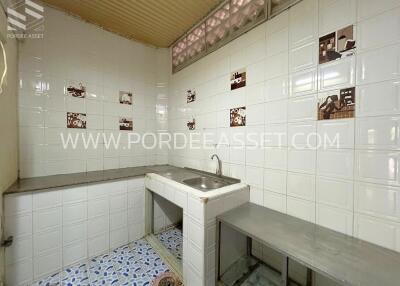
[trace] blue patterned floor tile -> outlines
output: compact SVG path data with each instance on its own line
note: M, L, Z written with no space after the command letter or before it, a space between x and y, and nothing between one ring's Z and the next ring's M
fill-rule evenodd
M113 257L113 256L109 254L106 254L90 259L88 266L90 275L93 272L106 270L109 269L113 269L114 264Z
M89 272L86 264L79 264L81 265L76 265L68 268L63 271L62 273L61 282L62 286L88 286L90 285L89 278Z
M182 260L182 252L183 238L181 229L173 228L168 230L167 230L156 235L156 236L159 240L178 260Z
M61 274L59 273L55 273L43 279L32 284L32 286L59 286L61 283Z
M130 246L132 250L133 251L137 254L139 255L147 251L152 249L151 245L145 240L143 239L136 241L131 244Z
M147 274L151 277L156 277L161 274L166 272L170 270L169 269L162 259L154 252L148 252L148 255L145 255L141 261L142 266L146 273Z
M131 247L130 249L129 245L125 245L123 246L118 248L113 250L114 251L111 251L110 255L114 257L117 256L125 255L129 253L131 251Z
M121 263L117 263L114 267L119 276L121 276L128 279L135 276L139 276L144 273L147 269L148 268L143 268L143 266L140 260L141 259L137 260L131 259L133 260L126 260Z
M153 279L148 276L149 275L144 274L140 277L134 277L124 283L123 285L136 286L150 286L151 284Z
M165 272L170 271L163 261L146 240L142 239L118 248L112 251L108 254L102 255L89 260L87 262L74 265L66 269L61 273L54 274L33 284L35 286L111 286L115 285L146 286L151 286L152 280L156 277Z
M130 250L118 255L114 254L112 259L115 265L116 264L125 264L129 262L133 263L134 262L141 259L141 257L138 253L133 250L129 249Z
M168 267L164 264L166 263L162 263L158 265L149 269L146 273L148 275L153 279L157 277L162 274L170 271Z
M94 258L90 260L89 265L89 273L90 285L96 286L99 285L120 285L122 281L119 277L114 267L114 262L113 264L112 256L108 254Z

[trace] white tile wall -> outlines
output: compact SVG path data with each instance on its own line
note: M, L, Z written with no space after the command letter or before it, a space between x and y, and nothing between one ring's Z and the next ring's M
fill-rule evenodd
M375 149L398 150L400 147L400 117L392 116L388 116L386 117L371 117L361 118L357 119L356 124L357 128L356 139L356 144L357 148L370 149Z
M319 69L318 79L319 81L319 91L345 88L350 86L354 86L355 80L355 57L349 57L339 61L335 61L320 66Z
M279 194L265 190L264 189L263 198L263 206L280 212L286 213L286 206L287 204L285 195Z
M315 92L317 91L317 72L315 68L311 69L294 73L293 72L290 76L290 83L289 81L290 88L289 92L291 97L298 96L299 96Z
M388 11L387 13L380 14L375 17L369 18L365 20L360 22L358 26L358 30L357 39L358 47L361 51L373 48L385 46L391 44L400 43L400 8L399 8Z
M393 151L375 151L357 150L356 153L355 172L355 176L356 180L390 185L399 186L400 184L400 172L399 168L400 158L400 153Z
M314 0L307 0L303 1L289 10L289 47L295 47L305 43L309 43L317 38L318 16L318 1Z
M287 195L307 200L314 201L315 201L315 175L308 175L297 173L295 173L289 172L287 178Z
M370 215L396 221L400 221L400 216L399 205L400 201L399 194L399 188L395 187L378 185L360 182L355 184L355 210L359 213Z
M342 208L351 211L353 210L353 182L339 179L326 177L318 176L316 180L316 199L318 203L323 204L330 205L338 208Z
M240 178L251 185L251 201L255 203L317 223L329 228L398 250L399 225L398 214L399 161L400 67L400 2L392 0L381 1L365 0L304 0L290 9L225 46L181 71L171 76L170 85L172 90L168 105L178 111L169 114L170 132L183 130L176 127L184 124L191 107L185 103L184 90L219 81L217 85L211 85L208 93L213 94L221 112L217 116L219 123L201 127L200 131L208 131L211 127L221 138L224 133L231 139L227 110L233 105L242 104L248 108L247 113L248 124L240 130L248 133L283 133L281 142L275 137L267 136L266 148L251 150L247 147L255 145L247 141L245 151L233 149L229 142L217 150L223 160L224 174ZM317 121L317 98L326 92L356 85L356 117L349 119ZM354 24L357 43L356 55L318 66L318 37L345 27ZM209 162L209 154L196 156L187 150L183 152L176 150L170 153L169 163L180 166L195 166L211 171L215 170L215 162ZM229 73L239 68L247 68L248 85L233 92L229 91ZM299 131L310 136L311 147L304 149L296 149L292 141L294 134ZM264 56L257 51L257 57L264 65L254 65L246 51L255 44L265 47ZM297 147L304 148L308 138L297 137L295 141ZM324 145L324 135L331 139L338 135L338 140L331 145ZM207 110L213 110L212 102L201 107ZM323 142L317 140L313 133L318 134ZM265 76L261 82L257 72ZM262 106L265 114L259 114ZM219 63L225 63L223 70ZM372 232L374 228L381 230Z
M400 224L386 220L360 214L356 214L354 220L354 235L361 239L367 240L373 243L398 251L400 251Z
M400 45L391 45L380 48L358 53L357 58L357 84L361 85L371 83L376 83L387 80L395 80L399 78L400 72Z
M102 152L103 146L101 139L98 149L91 146L87 151L80 145L80 152L71 148L64 150L60 140L60 134L70 132L76 134L76 130L66 129L66 112L81 112L87 114L87 129L77 131L85 134L100 132L110 132L119 133L119 116L128 116L133 118L134 131L140 133L167 129L167 113L159 112L166 110L168 93L169 51L165 49L157 49L130 41L46 6L45 11L46 26L43 39L31 39L20 43L19 72L20 82L19 99L20 177L31 177L67 173L71 173L163 163L167 163L167 154L161 150L150 152L136 148L129 150L120 149L110 152ZM78 84L80 81L85 85L88 93L86 99L73 98L66 95L66 88L71 84ZM120 105L118 99L119 91L133 91L133 105ZM72 41L81 44L67 48Z
M399 98L400 96L399 81L386 81L373 84L358 86L356 91L358 102L356 106L357 117L375 116L384 115L398 114L400 111L400 102ZM375 96L380 93L379 97Z
M14 235L15 241L12 246L6 249L5 261L7 268L6 279L8 285L23 285L57 271L72 264L103 253L144 236L144 178L134 178L126 180L74 187L69 189L11 195L5 196L5 236ZM132 217L128 220L128 214Z
M356 22L356 14L357 0L337 0L333 1L327 0L320 0L318 4L319 8L319 35L322 36L334 31L350 25Z
M315 216L316 218L315 209L315 202L307 201L302 199L294 198L288 196L287 199L287 214L298 217L299 218L310 222L315 223Z
M353 212L333 207L320 204L317 204L316 211L316 222L321 225L328 228L332 229L336 231L344 233L348 235L353 235Z
M186 125L188 118L196 117L197 131L214 133L213 141L225 136L227 142L212 149L222 157L224 174L242 179L251 186L250 201L399 251L398 190L400 186L399 151L400 75L399 0L348 0L303 0L297 5L174 75L169 76L169 65L165 66L165 73L156 70L159 66L156 61L169 57L168 50L158 54L155 50L119 38L48 8L48 19L62 18L67 26L47 25L46 32L54 41L43 44L47 51L27 40L21 46L20 70L22 82L20 93L20 141L21 175L25 177L149 164L166 160L166 153L150 153L138 147L130 151L91 150L87 152L61 152L59 134L66 131L63 114L67 109L87 112L90 116L87 133L105 130L113 133L118 114L132 114L139 131L163 129L187 133ZM119 206L122 200L109 201L106 188L88 186L88 197L56 195L52 198L26 196L17 202L10 199L10 210L6 210L5 232L13 233L22 250L38 234L55 232L60 219L58 213L87 204L87 237L94 241L86 248L89 256L103 252L112 244L140 236L140 231L121 231L123 227L140 223L129 219L116 227L109 212L112 205ZM357 47L356 56L317 66L318 37L352 24L356 27ZM317 99L323 92L356 84L356 119L317 121ZM170 150L168 158L170 164L214 171L215 163L210 160L210 150ZM296 150L290 140L296 130L323 135L340 134L340 145ZM264 150L248 148L254 145L248 142L240 149L231 140L241 132L279 132L283 134L281 143L274 137ZM20 262L21 267L10 266L8 271L23 281L46 270L47 264L33 270L32 264L38 260L32 254L19 258L18 250L15 255ZM87 83L89 96L82 105L64 95L64 85L80 80ZM247 106L247 127L229 129L229 108ZM242 68L247 69L247 86L232 92L229 87L229 73ZM116 95L120 89L133 90L137 104L128 110L118 104ZM63 249L70 244L71 253L83 246L72 236L61 244ZM44 78L38 78L33 71L32 59L35 55L43 60L39 65ZM197 101L186 105L185 90L197 89ZM60 55L70 37L83 44ZM135 212L132 194L120 194L127 199L126 214ZM169 105L168 118L154 112L156 104ZM72 255L68 258L50 257L56 263L74 261L80 258ZM95 48L84 34L90 32L99 44ZM76 228L83 227L78 216L70 221ZM51 210L45 208L48 199L57 202ZM197 277L193 266L186 275ZM168 100L158 101L161 96L168 93ZM93 48L99 56L93 60ZM125 210L112 215L125 215ZM39 88L43 82L48 89ZM188 200L188 208L195 206ZM110 236L110 227L116 231ZM304 146L304 138L298 142ZM59 34L60 29L68 32ZM74 29L83 30L76 34Z

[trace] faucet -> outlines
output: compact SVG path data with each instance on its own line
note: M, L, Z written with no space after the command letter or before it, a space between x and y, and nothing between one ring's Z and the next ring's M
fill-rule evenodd
M218 176L222 176L222 163L220 159L217 154L213 154L211 157L211 160L215 159L213 158L216 157L218 162L218 166L216 171L216 175Z

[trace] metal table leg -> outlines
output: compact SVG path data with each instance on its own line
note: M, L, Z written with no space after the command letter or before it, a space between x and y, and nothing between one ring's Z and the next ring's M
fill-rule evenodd
M220 269L221 271L220 266L221 242L221 227L222 223L219 221L217 221L216 241L216 260L217 270L216 281L216 285L218 285L218 281L219 281L221 277Z
M284 286L288 286L289 284L288 274L289 268L289 257L285 256L283 259L281 278L282 280L282 285Z
M307 268L307 277L306 286L312 286L313 284L313 271L311 269Z
M247 256L250 256L251 258L252 254L252 239L251 237L247 237L246 239L247 243Z

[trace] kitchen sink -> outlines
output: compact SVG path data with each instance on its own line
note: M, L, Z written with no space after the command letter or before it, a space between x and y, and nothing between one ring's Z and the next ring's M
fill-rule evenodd
M202 177L197 177L189 179L183 180L182 182L187 185L196 189L203 191L208 191L216 189L237 183L234 181L229 181L218 178L212 177L200 176Z

